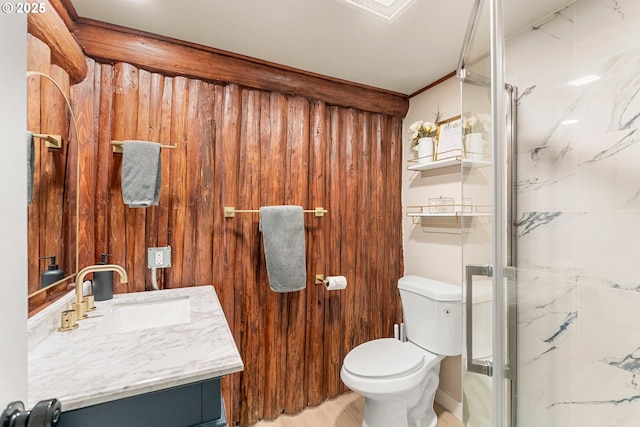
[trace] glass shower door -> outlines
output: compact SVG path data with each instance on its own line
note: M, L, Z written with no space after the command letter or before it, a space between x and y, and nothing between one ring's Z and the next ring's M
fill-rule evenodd
M493 237L492 233L493 221L492 209L493 201L492 151L490 144L490 130L478 129L491 113L488 94L489 88L462 81L461 86L464 130L463 143L464 158L462 162L462 191L463 205L472 206L462 211L462 247L464 291L463 299L465 318L465 350L463 354L463 417L464 425L470 427L492 427L493 417L493 307ZM472 148L473 143L481 146Z
M463 204L470 205L472 209L462 209L462 249L464 289L463 300L465 319L465 336L462 362L463 425L467 427L491 427L493 422L493 354L492 307L493 293L491 276L493 275L492 226L493 185L491 140L490 65L487 55L489 51L488 1L476 1L467 32L465 44L461 57L459 69L461 100L461 114L463 122L462 198Z
M508 132L514 117L506 106L513 97L513 88L504 85L501 69L501 47L496 48L496 40L502 40L499 18L501 2L497 0L477 0L473 10L458 68L461 96L461 113L463 124L462 196L464 209L461 215L463 275L464 285L465 341L462 382L463 398L463 424L468 427L499 427L512 425L510 410L513 375L509 368L509 347L513 340L508 339L509 319L514 318L514 313L509 308L509 289L515 289L510 236L511 218L511 170Z

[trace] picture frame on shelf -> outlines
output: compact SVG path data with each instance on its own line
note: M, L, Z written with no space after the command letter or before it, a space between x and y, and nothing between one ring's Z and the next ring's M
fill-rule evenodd
M462 119L460 115L454 117L438 122L437 135L437 144L436 151L434 156L435 160L442 160L450 158L462 157L462 134L463 132Z

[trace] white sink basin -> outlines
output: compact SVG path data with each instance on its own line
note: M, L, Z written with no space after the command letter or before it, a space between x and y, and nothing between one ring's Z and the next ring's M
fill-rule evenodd
M134 331L159 327L163 327L191 322L190 307L189 296L178 297L148 301L120 303L116 303L105 313L104 317L97 327L94 333L103 334Z

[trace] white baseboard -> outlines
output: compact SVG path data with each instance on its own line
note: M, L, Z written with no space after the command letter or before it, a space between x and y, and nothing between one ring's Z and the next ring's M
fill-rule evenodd
M435 397L435 401L454 415L461 420L462 418L462 403L458 401L447 393L439 389L438 389Z

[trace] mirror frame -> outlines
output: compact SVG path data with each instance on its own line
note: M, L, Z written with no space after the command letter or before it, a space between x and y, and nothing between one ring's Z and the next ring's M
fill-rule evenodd
M76 200L75 213L76 217L75 224L75 271L66 276L62 279L32 293L28 294L29 315L35 314L35 312L47 305L47 301L52 295L54 298L67 292L67 282L75 278L78 272L79 260L79 247L78 243L79 227L79 207L78 192L76 189ZM76 188L80 188L80 178L79 174L80 162L80 145L78 135L78 130L75 115L68 98L58 83L50 76L44 73L37 71L27 71L26 76L27 80L31 77L38 77L47 79L55 86L62 96L70 114L74 135L76 142ZM42 303L35 306L31 310L31 301L40 296L44 299ZM72 138L70 136L68 144Z

